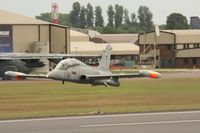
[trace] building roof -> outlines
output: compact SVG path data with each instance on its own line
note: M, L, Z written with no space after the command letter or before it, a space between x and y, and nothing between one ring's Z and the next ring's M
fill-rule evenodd
M88 42L89 40L89 35L87 34L82 33L71 29L70 32L70 37L72 42Z
M81 32L76 31L72 29L70 31L70 35L73 36L82 36L89 37L89 35L87 34L85 34Z
M138 39L138 34L100 34L102 35L98 35L93 38L99 38L109 43L135 43Z
M200 29L187 29L183 30L161 30L160 32L160 36L158 37L155 36L155 31L144 33L140 34L139 37L139 44L155 44L153 43L162 44L175 44L173 43L180 44L191 44L200 43Z
M189 29L187 30L163 30L163 31L175 34L176 36L176 42L177 44L188 43L200 43L200 30L196 29Z
M107 44L88 42L71 42L70 49L70 53L73 54L78 54L95 55L99 55L101 54L103 49L105 49L105 48ZM110 44L112 48L112 54L117 55L128 55L139 54L139 47L137 45L130 43L110 43Z
M40 20L25 16L15 13L7 11L1 10L0 11L0 19L1 17L0 22L0 24L50 24L50 23Z
M198 29L187 29L183 30L161 30L163 31L173 33L177 35L200 35L200 30Z

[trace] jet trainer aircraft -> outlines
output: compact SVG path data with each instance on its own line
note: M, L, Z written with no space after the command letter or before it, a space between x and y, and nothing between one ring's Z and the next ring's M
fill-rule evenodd
M34 67L35 68L43 67L47 64L45 64L39 59L46 59L53 63L57 64L62 60L66 58L71 58L84 59L87 57L91 57L91 55L87 55L71 54L64 54L46 53L0 53L0 78L1 76L3 80L9 80L10 78L4 74L7 71L18 71L24 73L30 73Z
M15 78L18 79L29 77L34 78L48 78L62 81L64 85L65 80L66 81L78 83L95 85L116 86L120 86L119 78L132 78L141 77L160 78L161 74L157 72L155 72L151 70L141 70L137 73L127 74L115 74L110 72L109 70L111 51L112 49L110 45L107 45L105 50L103 50L103 52L102 57L100 61L99 66L95 67L89 66L82 62L76 59L65 59L63 60L56 66L54 70L50 71L47 75L37 75L21 73L22 72L8 71L4 74Z

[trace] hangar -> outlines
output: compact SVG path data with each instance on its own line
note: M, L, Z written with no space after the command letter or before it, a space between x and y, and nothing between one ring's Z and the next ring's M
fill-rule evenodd
M96 36L92 38L88 34L79 32L74 30L71 30L70 33L71 38L70 47L70 53L75 54L88 54L92 56L100 56L102 52L102 50L107 46L105 45L110 44L112 48L111 64L112 68L130 68L137 64L137 60L138 62L139 49L138 45L136 45L138 37L138 35L136 34L103 34ZM107 41L108 39L109 41L109 42Z
M54 53L69 53L70 48L69 50L70 37L69 33L70 31L70 27L63 26L50 23L21 15L14 13L6 11L0 10L0 52L41 52L39 51L34 49L34 44L35 44L37 48L40 44L42 49L43 48L45 52ZM47 46L43 47L44 43Z
M156 36L156 35L155 31L140 34L138 37L138 41L140 48L140 60L141 64L145 64L154 65L158 67L165 68L200 68L200 30L164 30L160 31L160 36Z

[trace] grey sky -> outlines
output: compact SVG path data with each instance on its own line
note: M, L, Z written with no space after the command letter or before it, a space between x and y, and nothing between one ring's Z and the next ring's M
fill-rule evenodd
M107 17L106 12L107 8L110 4L115 5L113 4L118 4L122 5L130 11L128 12L133 12L137 14L138 7L141 5L145 5L149 7L153 14L153 19L154 23L158 24L162 24L166 22L166 18L170 13L175 12L181 13L187 17L189 22L190 15L191 16L199 16L200 18L200 0L184 0L186 1L180 0L129 0L131 1L125 0L0 0L0 9L1 9L18 13L24 15L33 17L40 14L41 13L45 12L49 12L51 9L51 2L58 2L60 12L67 13L72 9L72 4L77 1L78 1L82 4L80 5L87 5L88 1L89 2L94 6L99 5L103 8L103 14Z

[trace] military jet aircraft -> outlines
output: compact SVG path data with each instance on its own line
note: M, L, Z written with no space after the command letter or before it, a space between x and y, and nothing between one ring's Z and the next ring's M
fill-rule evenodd
M48 78L62 81L64 85L64 81L74 82L78 83L95 85L116 86L120 86L119 78L132 78L141 77L160 78L161 74L157 72L155 72L151 70L141 70L137 73L127 74L115 74L110 72L109 70L111 51L112 49L110 45L107 45L105 50L103 50L103 52L102 57L100 61L99 66L95 67L89 66L82 62L76 59L65 59L63 60L56 66L54 70L50 71L47 75L36 75L21 73L22 72L8 71L4 74L18 79L23 78L29 77L34 78Z
M69 54L64 54L46 53L0 53L0 78L1 76L3 80L6 80L11 79L3 73L7 72L5 71L16 71L26 73L30 73L34 67L35 68L43 67L47 64L42 63L40 59L48 59L49 61L54 63L57 64L62 60L66 58L73 58L82 59L86 59L86 57L91 57L91 55L87 55Z

